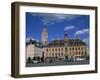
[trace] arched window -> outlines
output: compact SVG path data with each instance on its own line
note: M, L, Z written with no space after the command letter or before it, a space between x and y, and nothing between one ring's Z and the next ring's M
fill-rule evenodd
M61 56L63 56L63 53L61 53Z
M55 56L57 56L57 53L55 53Z
M83 51L82 54L83 55L84 55Z
M51 57L51 53L49 53L50 58Z
M64 49L67 51L67 48Z
M51 50L54 51L54 49Z
M83 50L83 47L81 47L81 50Z
M57 53L55 53L55 57L57 58Z
M60 47L58 50L60 51Z
M47 50L48 52L48 49Z
M63 47L62 50L63 52Z
M57 54L60 56L60 53Z
M85 52L85 56L87 54L86 50Z
M54 57L54 53L52 53L52 57Z
M80 51L79 54L80 56Z
M77 51L76 54L77 56Z

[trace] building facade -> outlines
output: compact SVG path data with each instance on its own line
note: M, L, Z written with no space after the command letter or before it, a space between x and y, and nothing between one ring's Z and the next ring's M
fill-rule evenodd
M85 57L89 56L89 49L86 43L79 39L80 38L71 39L69 38L67 33L65 30L64 34L64 38L61 40L59 39L58 41L57 39L53 40L49 43L47 43L48 41L47 42L48 38L48 33L47 28L44 28L42 34L42 39L41 43L36 41L37 40L33 40L29 39L31 40L27 43L26 44L26 59L28 60L29 58L33 59L35 57L39 57L41 58L42 56L43 60L41 61L48 61L50 60L55 61L59 61L69 59L76 60L78 58L87 58Z
M29 42L26 43L26 60L30 59L28 58L33 59L35 56L35 58L39 57L40 59L43 55L42 56L43 51L42 48L41 43L40 43L35 40L31 40L30 38Z
M49 47L45 47L43 51L44 51L44 60L47 61L48 59L59 60L64 60L65 58L65 48L64 47L56 46L57 47L53 46L47 46Z
M80 58L84 58L89 55L89 51L87 46L86 43L79 39L69 39L66 31L64 34L64 39L62 40L54 40L49 43L46 47L45 46L43 50L44 52L44 57L45 61L49 59L58 60L65 60L67 58L71 58L75 60L76 59L80 57Z

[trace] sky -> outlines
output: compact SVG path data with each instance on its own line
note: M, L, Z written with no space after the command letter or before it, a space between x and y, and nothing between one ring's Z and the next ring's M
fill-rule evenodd
M51 40L56 39L63 39L64 37L64 31L66 31L68 36L68 38L79 38L83 41L87 43L89 46L89 25L90 27L89 22L90 22L89 19L89 15L81 15L71 14L67 14L51 13L40 13L26 12L26 41L30 38L36 39L37 40L41 42L42 38L42 32L44 27L47 27L48 33L48 44Z

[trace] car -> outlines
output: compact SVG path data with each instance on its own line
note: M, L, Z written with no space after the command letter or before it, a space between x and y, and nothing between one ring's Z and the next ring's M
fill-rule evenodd
M66 60L69 62L73 62L75 60L71 59Z
M75 60L80 61L86 60L83 58L78 58Z
M33 60L33 63L39 63L39 61L35 60Z
M49 63L52 63L54 61L51 59L50 58Z

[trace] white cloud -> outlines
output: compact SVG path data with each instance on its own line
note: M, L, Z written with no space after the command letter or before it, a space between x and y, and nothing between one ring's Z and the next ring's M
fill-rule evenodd
M89 29L83 29L78 31L74 34L76 35L87 34L89 34Z
M45 24L52 24L61 22L65 20L71 21L72 20L78 18L76 17L80 17L80 15L75 15L67 14L63 14L49 13L32 13L31 12L32 16L37 16L41 17L41 21Z
M32 41L33 40L35 40L31 37L27 37L26 40L26 42L29 42L31 38Z
M29 42L31 38L31 40L37 40L35 41L40 42L38 40L31 37L27 37L26 40L26 42Z
M88 46L89 44L89 38L84 38L82 41L86 43Z
M67 31L68 30L75 28L75 26L67 26L63 29Z

